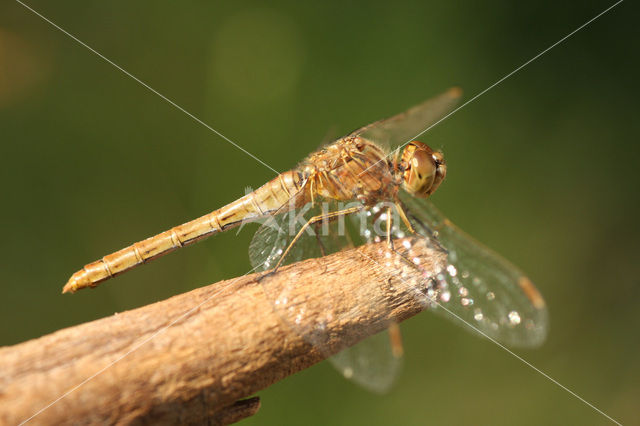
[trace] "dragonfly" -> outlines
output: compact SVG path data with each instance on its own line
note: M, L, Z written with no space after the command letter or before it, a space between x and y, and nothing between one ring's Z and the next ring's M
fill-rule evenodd
M295 168L280 174L259 188L215 211L105 256L74 273L63 288L63 294L91 287L151 260L215 234L253 222L262 223L250 243L249 256L254 269L274 274L284 265L310 258L319 258L354 246L384 243L399 262L381 262L390 276L405 277L406 286L426 307L455 321L461 320L485 336L510 346L531 347L540 345L546 337L548 317L544 299L531 281L514 265L465 233L445 217L430 201L430 197L443 182L448 170L442 153L415 139L450 113L461 96L461 89L453 88L402 113L362 127L312 153ZM373 391L384 391L390 387L397 374L402 352L397 325L390 320L387 335L381 333L350 348L332 349L330 361L347 377ZM270 280L264 280L266 294L282 318L320 351L329 351L330 332L322 318L304 322L305 304L293 303L291 295L295 292L295 279L284 289L268 288ZM431 253L437 267L427 270L411 254L412 250ZM337 312L329 301L325 303L326 319L339 315L358 316L358 309Z

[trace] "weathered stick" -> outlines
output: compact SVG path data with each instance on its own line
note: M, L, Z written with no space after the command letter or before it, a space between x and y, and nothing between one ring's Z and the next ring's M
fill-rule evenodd
M417 256L424 272L443 267L444 255L418 242L408 251L399 239L395 246L403 256L388 251L385 242L283 267L278 273L258 279L255 274L217 283L140 308L69 328L17 345L0 349L0 424L16 424L29 419L34 424L136 423L151 422L155 424L210 422L216 424L227 424L254 413L258 407L257 399L239 401L287 376L310 366L342 348L383 329L392 321L399 322L421 311L425 306L416 295L416 270L406 263ZM314 329L320 322L327 332L322 351L309 344L305 331Z

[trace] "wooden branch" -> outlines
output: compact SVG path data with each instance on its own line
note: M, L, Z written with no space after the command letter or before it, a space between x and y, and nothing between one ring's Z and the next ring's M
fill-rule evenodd
M217 283L140 308L58 331L46 336L0 350L0 424L16 424L30 418L33 424L133 423L150 422L157 424L207 422L225 425L257 412L258 400L239 401L369 335L382 330L392 321L399 322L421 311L425 307L415 292L416 269L409 266L408 259L419 261L424 271L431 272L443 266L446 255L425 246L423 241L396 240L397 254L389 254L385 243L370 245L283 267L278 273L262 277L250 275ZM317 337L309 333L320 323L328 331L323 351L307 343ZM277 308L271 294L283 296L280 300L286 309ZM405 242L415 244L409 251L403 246Z

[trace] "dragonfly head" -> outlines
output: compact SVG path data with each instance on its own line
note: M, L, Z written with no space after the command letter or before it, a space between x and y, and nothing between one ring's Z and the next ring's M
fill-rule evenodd
M430 147L423 143L416 141L412 141L404 148L401 159L400 170L403 170L403 188L408 192L416 197L425 198L432 194L435 191L446 176L446 165L442 153L438 151L433 151Z

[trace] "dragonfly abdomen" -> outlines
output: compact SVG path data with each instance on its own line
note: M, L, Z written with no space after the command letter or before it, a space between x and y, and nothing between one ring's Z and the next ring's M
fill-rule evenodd
M63 293L76 291L86 287L94 287L99 283L112 277L170 252L183 246L191 244L214 234L237 226L244 222L250 222L269 215L287 205L299 191L303 185L302 178L298 172L289 171L282 174L256 190L233 202L213 212L144 240L135 243L123 249L105 256L101 259L87 265L82 269L73 274L63 289ZM298 203L305 201L299 199Z

